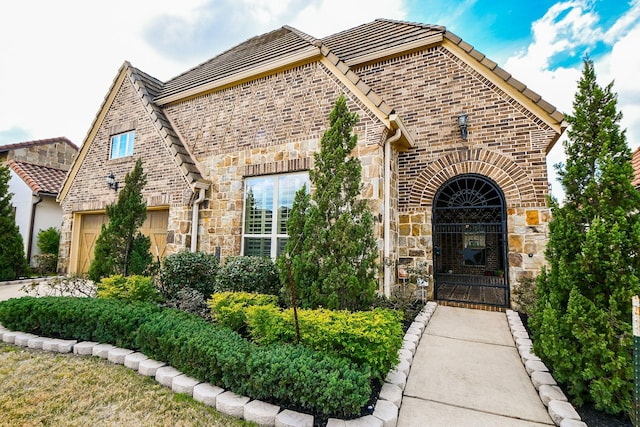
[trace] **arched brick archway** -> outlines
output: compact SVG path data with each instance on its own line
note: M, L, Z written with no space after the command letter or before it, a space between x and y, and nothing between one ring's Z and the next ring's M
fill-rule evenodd
M412 185L409 198L409 206L431 207L436 193L444 183L461 174L476 174L488 177L499 186L505 196L507 207L537 205L544 201L544 195L538 194L527 172L511 159L499 153L487 150L471 149L447 154L429 163Z

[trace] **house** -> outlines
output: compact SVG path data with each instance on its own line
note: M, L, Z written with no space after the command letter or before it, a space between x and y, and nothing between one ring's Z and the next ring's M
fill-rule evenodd
M16 221L23 239L25 255L31 266L36 266L34 256L40 253L37 244L38 231L53 227L60 229L62 222L62 210L56 199L67 172L70 168L79 148L66 138L60 137L12 144L0 146L0 163L9 167L11 174L9 185L9 192L13 193L12 202L15 209Z
M389 296L404 279L404 270L420 265L433 275L426 292L439 300L471 306L509 307L511 289L522 277L536 275L543 263L550 212L545 200L549 192L545 157L566 127L562 114L520 81L444 27L380 19L318 40L289 26L250 39L166 82L160 81L125 62L116 75L58 198L64 211L59 269L66 272L83 272L87 270L106 205L115 201L118 193L104 183L108 174L120 182L139 157L149 178L144 193L150 214L143 231L152 237L154 255L160 257L185 249L220 253L222 258L236 254L278 256L287 240L285 221L296 190L308 181L308 174L337 96L345 94L350 110L358 113L358 145L353 153L363 163L363 195L378 220L374 228L380 252L379 291Z

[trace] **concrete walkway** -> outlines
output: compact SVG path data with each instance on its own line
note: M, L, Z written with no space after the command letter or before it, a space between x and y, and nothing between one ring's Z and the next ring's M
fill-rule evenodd
M502 313L449 307L440 305L435 311L424 332L415 354L404 392L397 427L457 426L528 427L554 425L522 363L510 331L506 315Z

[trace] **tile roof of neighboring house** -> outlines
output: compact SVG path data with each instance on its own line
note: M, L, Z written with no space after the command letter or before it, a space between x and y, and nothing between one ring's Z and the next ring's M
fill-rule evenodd
M36 146L57 143L66 143L78 151L78 147L68 139L65 137L56 137L52 138L30 141L17 143L4 145L0 146L0 152L5 152L18 149L24 148L28 148Z
M67 173L66 171L19 161L9 160L8 165L31 189L35 194L44 194L57 195Z
M557 123L562 123L564 118L563 114L533 91L463 40L442 26L430 25L384 19L377 20L326 37L320 40L288 26L252 38L166 82L155 100L160 104L191 96L213 87L218 87L250 77L251 71L271 67L290 65L296 58L300 61L316 56L320 53L330 59L334 65L345 64L338 67L345 75L349 75L349 68L353 65L426 47L446 40L459 48L477 61L478 65L492 72L551 116ZM369 89L365 88L364 92L368 98L377 100L379 105L384 102L375 94L367 94ZM356 84L364 84L352 71L350 78ZM392 107L377 105L386 114L393 112Z
M640 147L638 147L633 153L632 159L632 163L634 172L634 178L632 182L632 185L637 188L640 187Z

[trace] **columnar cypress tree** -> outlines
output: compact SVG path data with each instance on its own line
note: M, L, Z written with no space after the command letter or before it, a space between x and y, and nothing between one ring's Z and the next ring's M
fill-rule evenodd
M9 192L8 184L11 177L9 168L4 165L0 165L0 280L12 280L24 274L27 269L27 264L24 252L24 243L15 220L14 208L11 202L13 194Z
M322 136L320 152L314 155L315 164L309 175L315 191L309 196L304 188L297 193L287 227L289 238L285 251L291 258L291 270L300 304L305 307L323 307L331 309L361 310L369 308L375 294L377 250L373 232L373 218L366 201L360 198L362 169L359 159L350 156L357 143L357 135L351 133L358 119L357 114L349 112L345 97L340 95L330 115L330 126ZM279 260L283 278L289 282L284 260Z
M593 62L587 58L573 105L573 115L565 117L570 125L568 140L564 145L567 156L566 165L557 167L567 196L563 205L551 199L552 219L546 257L550 266L538 278L538 303L531 322L534 333L534 349L552 369L555 379L564 384L577 405L590 400L599 409L615 414L630 410L633 390L633 346L631 322L631 296L640 292L640 194L631 184L634 173L624 131L620 130L619 123L622 116L617 110L617 96L612 92L613 82L603 88L597 84Z
M125 184L119 193L117 203L106 206L106 213L109 218L109 224L103 227L95 245L94 259L89 269L89 277L96 281L104 277L116 274L121 274L125 276L132 274L143 274L152 261L152 256L149 250L151 243L149 237L142 235L139 230L146 218L146 204L143 199L141 192L146 184L146 176L143 172L142 161L138 159L132 171L125 176Z

